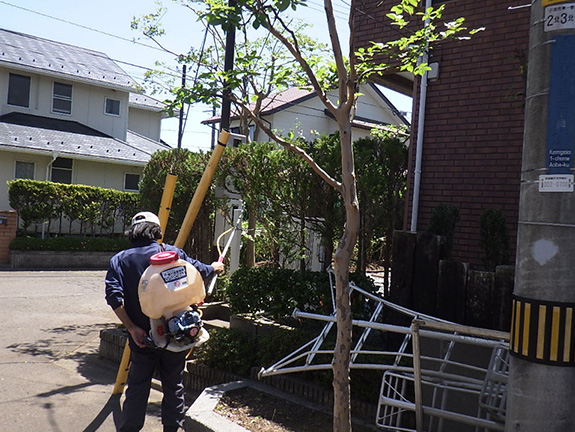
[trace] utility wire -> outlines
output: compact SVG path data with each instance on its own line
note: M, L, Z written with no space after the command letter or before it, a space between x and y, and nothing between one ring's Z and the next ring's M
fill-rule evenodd
M165 52L165 50L155 46L146 44L135 40L126 38L106 32L97 29L73 22L69 21L37 11L13 4L4 0L0 0L0 3L38 15L48 18L56 20L71 25L92 31L111 37L129 42L160 51Z

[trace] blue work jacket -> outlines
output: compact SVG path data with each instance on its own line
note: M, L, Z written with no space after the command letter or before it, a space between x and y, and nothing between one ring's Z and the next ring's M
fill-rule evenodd
M106 286L106 301L113 310L123 305L130 319L138 326L146 331L150 331L150 320L141 310L138 294L138 288L140 277L149 265L149 261L151 256L161 251L159 243L151 241L141 244L137 244L114 255L110 260L105 282ZM195 259L188 257L186 253L172 245L164 244L165 251L178 251L180 258L189 262L198 270L205 283L209 280L214 273L214 268Z

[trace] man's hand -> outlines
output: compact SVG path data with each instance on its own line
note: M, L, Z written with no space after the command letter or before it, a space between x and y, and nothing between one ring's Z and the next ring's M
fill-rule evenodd
M118 307L114 311L117 316L130 334L136 345L142 348L146 347L145 342L147 337L147 333L141 328L134 324L128 315L123 305Z
M216 262L214 262L210 265L213 267L216 274L219 274L223 272L225 268L223 263L222 263L218 261Z
M147 337L147 333L141 328L135 325L128 329L127 329L134 341L138 347L143 348L146 346L145 342Z

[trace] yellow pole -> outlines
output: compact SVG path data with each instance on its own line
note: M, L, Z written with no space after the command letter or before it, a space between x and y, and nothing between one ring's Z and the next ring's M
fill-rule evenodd
M167 225L168 220L176 185L177 177L176 175L169 173L166 178L165 185L159 211L158 216L162 230L162 239L159 240L160 244L163 240L164 233Z
M177 176L170 173L167 175L158 215L163 237L168 220L176 184ZM131 352L128 340L126 340L122 357L116 379L112 394L119 394L123 393L127 378L130 366L130 354ZM161 243L164 237L158 241Z
M114 395L118 394L122 394L125 386L128 373L130 366L130 349L128 339L126 341L122 357L118 371L114 387L112 393Z
M195 192L183 222L179 233L174 245L182 249L189 235L198 213L214 174L217 166L228 141L230 134L225 131L221 131L218 140L218 144L212 153L212 155Z

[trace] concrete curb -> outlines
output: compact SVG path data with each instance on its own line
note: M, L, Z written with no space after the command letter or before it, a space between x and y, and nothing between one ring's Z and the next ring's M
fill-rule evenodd
M231 391L245 387L250 387L260 392L268 394L306 407L312 410L319 412L330 413L327 409L321 405L311 402L269 386L255 381L246 379L226 383L206 388L195 401L188 410L185 417L185 430L197 432L250 432L237 424L218 414L214 411L221 398L226 392Z
M245 387L249 385L246 381L237 381L210 387L205 389L186 412L184 425L186 430L198 432L217 432L221 431L232 432L249 432L249 431L215 412L214 411L220 400L226 391L230 391Z

